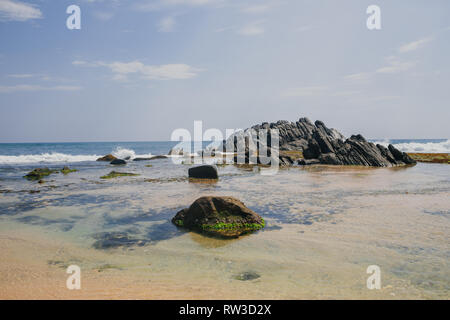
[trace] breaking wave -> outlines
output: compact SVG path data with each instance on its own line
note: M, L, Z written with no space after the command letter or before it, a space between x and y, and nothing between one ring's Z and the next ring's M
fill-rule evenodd
M445 141L437 142L418 142L410 141L412 142L392 143L396 148L404 152L419 153L450 153L450 139ZM382 140L384 141L379 141L373 142L387 147L391 142L388 140Z
M94 155L72 155L61 153L45 153L41 154L23 155L14 156L0 155L0 164L16 164L39 163L47 163L66 162L70 163L73 162L94 161L100 156Z

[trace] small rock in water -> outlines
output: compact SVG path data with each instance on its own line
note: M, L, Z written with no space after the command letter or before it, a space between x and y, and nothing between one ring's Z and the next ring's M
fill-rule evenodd
M78 171L75 169L70 169L69 167L65 166L64 166L62 170L60 172L64 174L64 175L74 172Z
M204 166L193 167L188 170L189 178L202 179L218 179L218 175L217 168L211 165L202 165Z
M265 222L263 218L248 208L240 201L231 197L201 197L194 202L190 207L182 210L172 219L172 223L178 226L209 235L222 238L235 238L241 235L259 230L265 228Z
M115 165L126 165L126 161L121 159L114 159L114 160L110 162L110 164Z
M164 159L168 159L168 157L164 155L156 155L158 156L154 156L149 159L151 160Z
M43 179L41 178L48 176L53 173L57 173L59 171L57 170L51 170L48 168L37 168L33 170L23 177L25 178L32 181L38 181Z
M118 158L116 158L116 157L110 154L106 155L97 159L96 161L99 161L110 162Z
M235 276L234 275L234 279L242 281L249 281L257 279L261 277L258 273L251 271L247 272L244 272Z

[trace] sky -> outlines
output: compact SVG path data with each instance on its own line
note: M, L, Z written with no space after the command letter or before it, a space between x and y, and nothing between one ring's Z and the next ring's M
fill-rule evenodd
M221 129L246 128L258 123L282 120L296 121L301 117L324 121L326 125L337 129L347 136L358 133L372 139L397 138L450 138L450 1L401 0L393 1L371 0L130 0L0 0L0 142L169 141L174 129L185 128L192 132L195 120L203 120L203 129L214 128ZM366 23L369 15L365 12L370 4L380 7L381 30L368 30ZM81 10L81 29L68 29L66 8L77 4Z

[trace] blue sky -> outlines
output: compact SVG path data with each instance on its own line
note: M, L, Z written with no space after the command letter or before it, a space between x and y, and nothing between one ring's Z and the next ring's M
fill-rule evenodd
M193 129L193 120L202 120L204 128L245 128L257 123L282 119L293 121L305 116L313 120L318 119L346 134L361 133L368 138L450 138L450 98L450 2L446 0L425 1L301 0L90 0L79 1L45 0L36 1L0 0L0 142L103 141L130 141L169 140L173 130L179 128ZM369 31L366 26L366 8L374 3L381 8L382 29ZM81 30L68 30L66 26L66 9L71 3L81 7Z

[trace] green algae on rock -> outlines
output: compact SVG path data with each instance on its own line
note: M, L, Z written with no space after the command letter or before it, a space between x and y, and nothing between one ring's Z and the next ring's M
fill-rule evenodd
M171 220L176 226L186 228L195 231L213 236L224 238L235 238L241 235L253 232L261 229L265 227L265 222L263 218L248 208L240 201L232 197L217 197L207 196L198 199L188 208L182 210Z
M69 167L65 166L66 167L62 167L64 168L60 170L61 173L65 175L66 175L73 172L77 172L79 170L75 169L70 169Z
M104 176L100 177L102 179L110 179L119 177L130 176L139 176L139 174L132 173L120 172L115 171L111 171L110 173Z
M52 170L48 168L37 168L31 171L26 175L23 177L31 181L38 181L42 179L44 177L48 176L53 173L57 173L59 171L57 170Z

